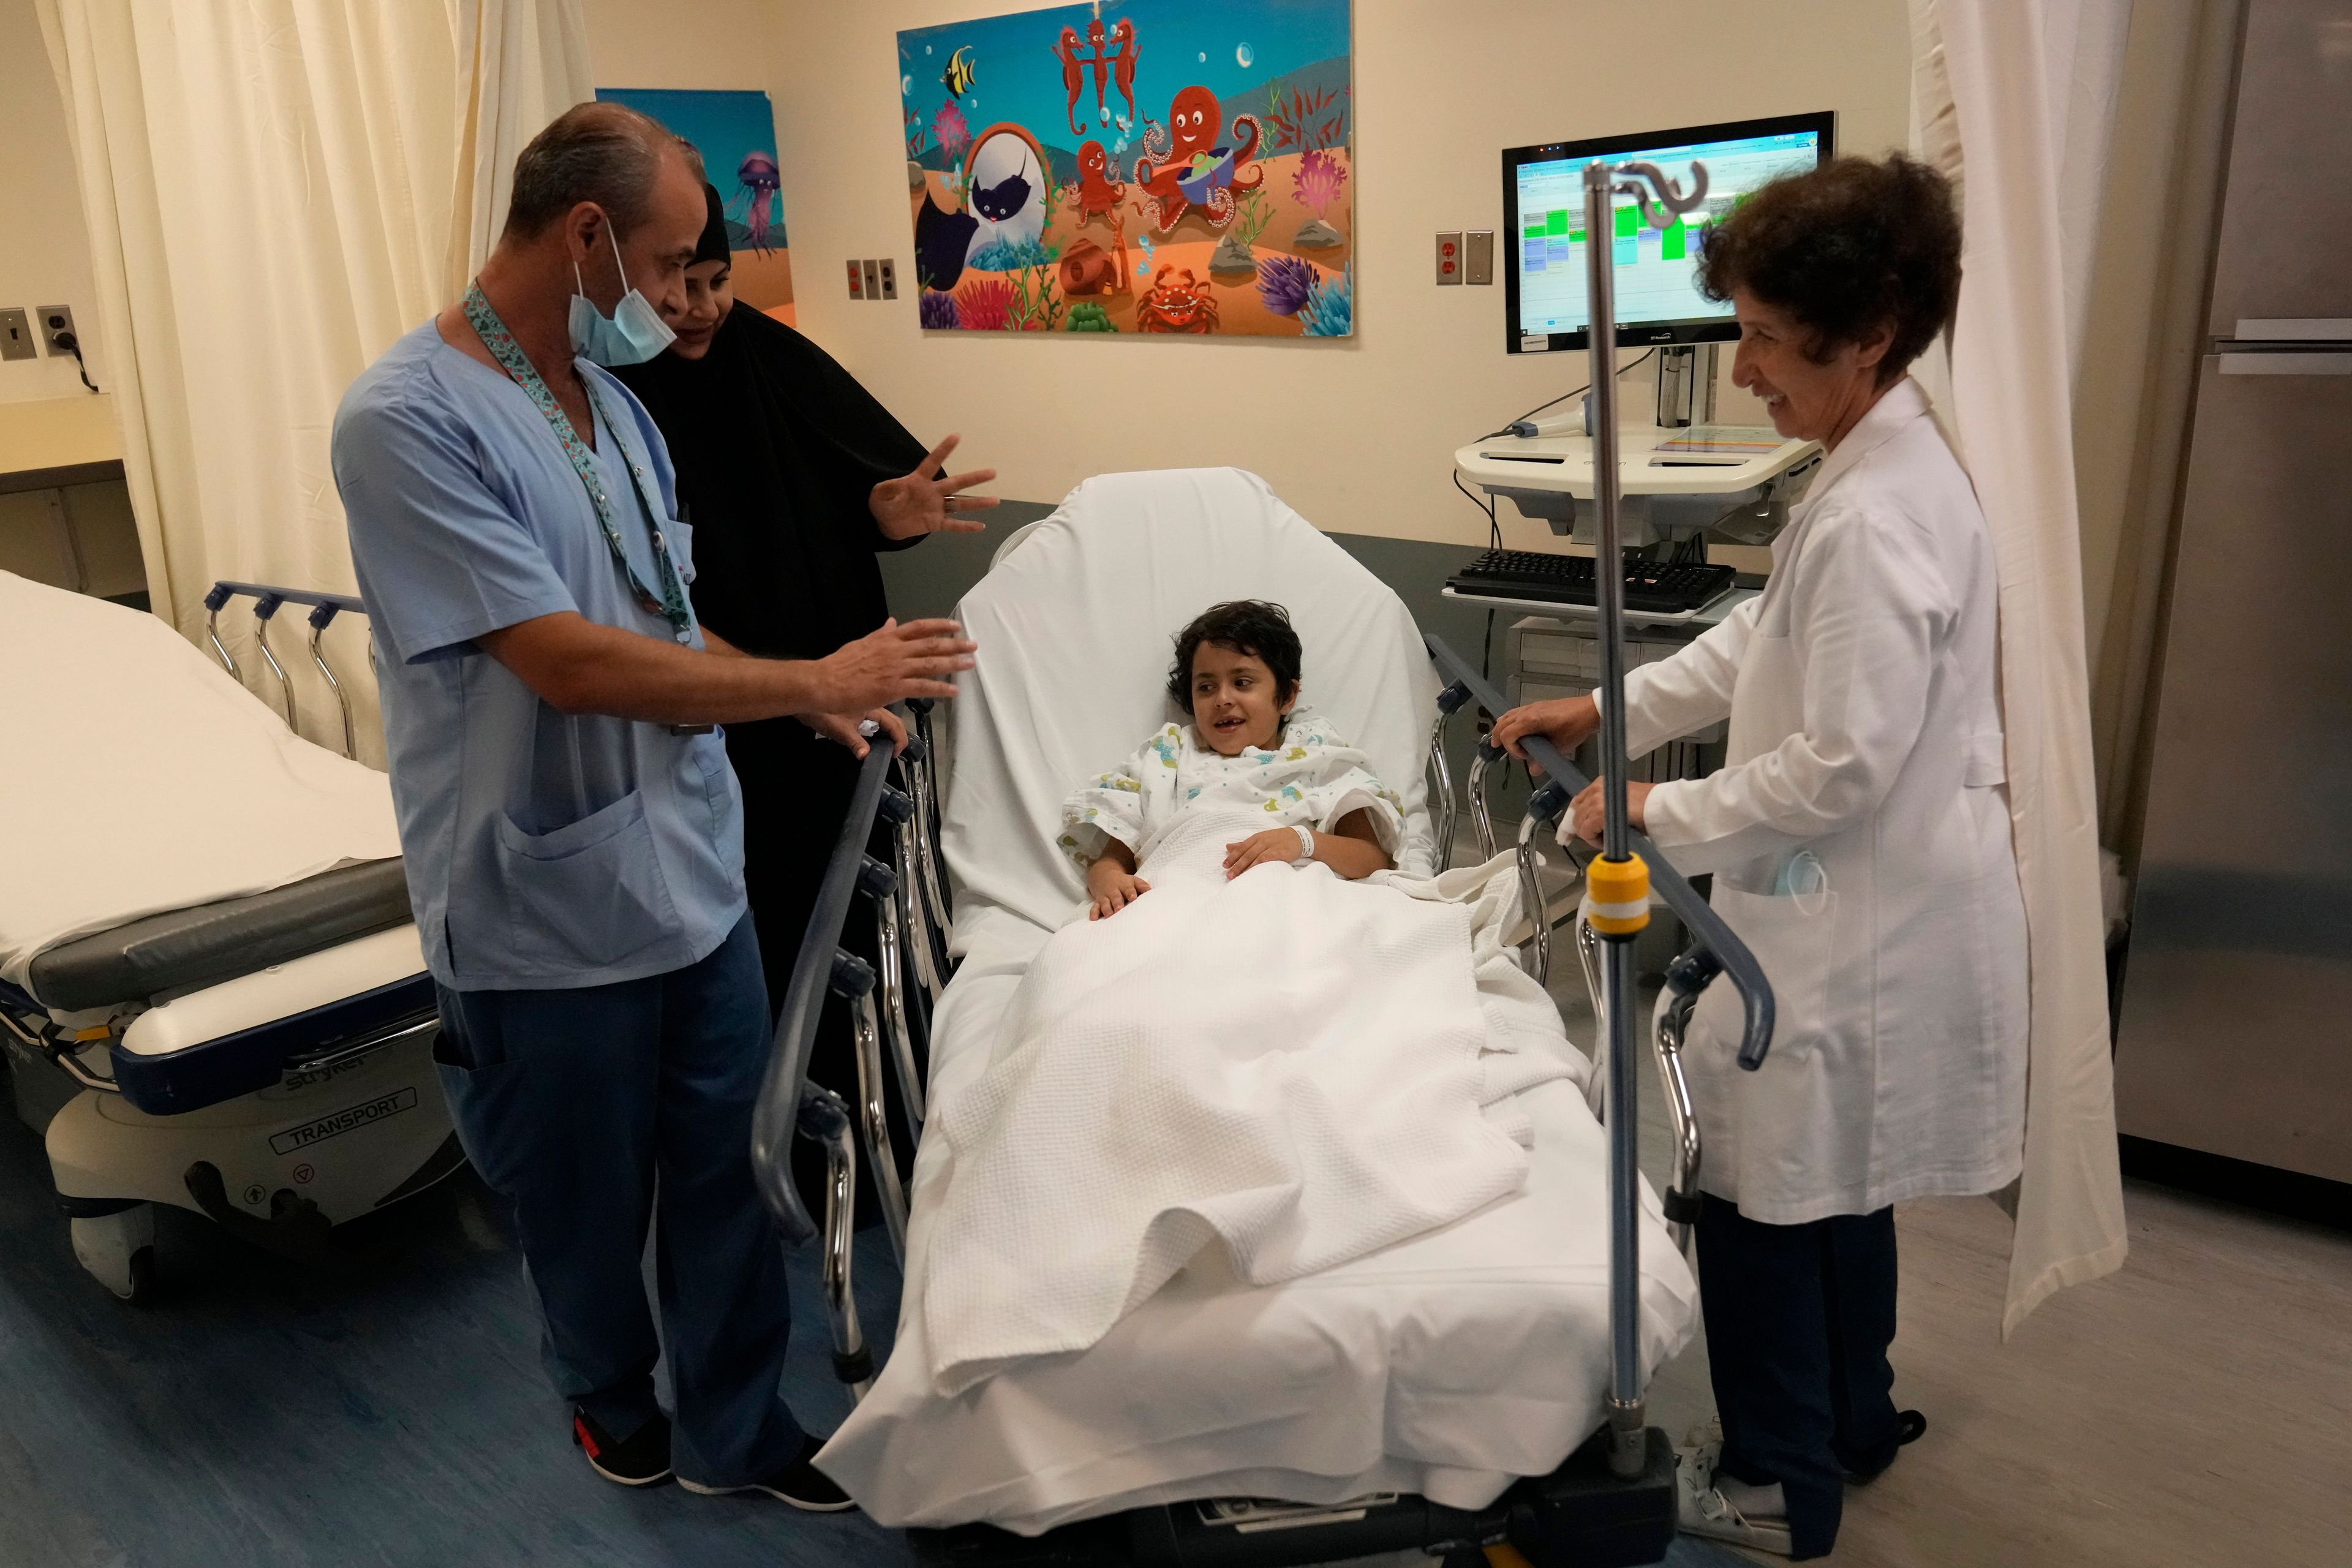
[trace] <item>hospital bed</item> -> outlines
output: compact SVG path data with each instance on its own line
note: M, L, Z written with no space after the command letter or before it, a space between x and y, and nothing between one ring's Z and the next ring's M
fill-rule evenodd
M348 596L223 582L206 598L208 639L219 664L151 615L0 574L0 667L9 671L0 717L39 747L0 778L0 1030L18 1117L42 1135L77 1259L120 1297L143 1302L156 1290L153 1205L188 1208L278 1254L314 1258L336 1248L331 1227L425 1189L463 1163L430 1062L437 1016L404 883L387 782L352 759L351 706L320 641L339 616L364 612ZM339 700L343 756L296 734L293 685L268 638L274 616L288 605L308 607L308 655ZM217 616L235 599L251 605L255 643L277 689L276 713L238 680Z
M1164 718L1167 634L1211 602L1265 596L1286 605L1305 643L1307 694L1404 796L1402 868L1432 871L1451 829L1451 786L1431 819L1423 749L1443 777L1445 718L1469 704L1492 713L1505 706L1473 668L1433 639L1425 645L1396 595L1249 476L1232 469L1102 476L1014 536L959 613L982 650L955 707L955 773L942 848L955 875L951 910L946 882L925 862L936 739L919 714L900 790L880 752L869 757L786 995L754 1134L754 1162L772 1207L795 1240L818 1235L790 1183L785 1144L796 1131L827 1146L824 1281L836 1371L859 1398L819 1462L883 1523L907 1527L919 1562L994 1565L1325 1563L1402 1548L1467 1563L1507 1542L1539 1566L1646 1563L1662 1555L1674 1531L1673 1452L1661 1432L1604 1424L1613 1367L1639 1382L1689 1338L1696 1321L1696 1284L1670 1232L1694 1218L1696 1136L1677 1061L1680 1031L1698 992L1727 966L1748 1004L1753 1057L1769 1035L1769 996L1754 961L1683 881L1658 859L1657 888L1701 944L1675 963L1659 1016L1662 1068L1677 1135L1678 1178L1663 1206L1642 1187L1639 1217L1621 1221L1609 1192L1612 1153L1582 1091L1556 1079L1523 1092L1535 1147L1525 1191L1435 1231L1285 1286L1249 1287L1221 1271L1217 1247L1080 1352L1020 1363L952 1398L931 1389L922 1340L926 1226L950 1158L939 1140L919 1145L909 1195L891 1144L885 1067L895 1070L908 1121L936 1114L983 1070L1028 963L1080 899L1075 869L1058 856L1058 805L1073 784L1127 752ZM859 1145L875 1164L882 1218L907 1268L893 1358L877 1372L856 1319L849 1243ZM853 1095L806 1080L807 1047L828 990L851 998L859 1078ZM1534 844L1580 781L1556 753L1518 839L1522 898L1533 891ZM882 937L872 966L837 948L845 921L871 918ZM930 970L939 914L951 913L953 971ZM869 824L894 823L895 864L868 855ZM1492 832L1484 791L1496 754L1484 747L1472 805ZM929 1018L928 1064L919 1059L900 1015ZM1544 921L1532 921L1528 966L1549 963ZM1593 976L1593 949L1580 922L1576 945ZM1632 1215L1631 1137L1621 1140Z

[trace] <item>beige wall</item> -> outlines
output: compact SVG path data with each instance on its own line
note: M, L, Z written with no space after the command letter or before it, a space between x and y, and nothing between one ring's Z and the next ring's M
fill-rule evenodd
M1435 287L1429 256L1435 231L1500 226L1500 150L1507 145L1830 107L1839 110L1841 146L1864 152L1901 144L1906 125L1908 39L1904 7L1894 0L1704 0L1667 6L1634 0L1356 0L1358 335L1350 340L1168 342L919 333L911 289L895 302L851 302L839 280L845 258L891 256L910 274L893 37L898 29L1028 5L985 0L913 0L848 6L798 0L732 0L680 30L673 8L590 0L592 42L600 84L767 89L775 100L802 328L840 358L921 436L962 432L967 458L999 468L1003 494L1050 501L1094 471L1227 462L1256 470L1312 521L1329 530L1465 542L1483 537L1486 521L1451 486L1453 448L1584 379L1581 356L1507 356L1502 349L1503 288ZM1534 543L1542 526L1507 517L1507 536ZM1727 417L1756 406L1739 396L1722 405ZM1649 393L1636 372L1628 395Z
M96 351L98 310L90 279L89 256L64 116L32 0L0 0L0 308L69 304L95 379L105 384ZM0 403L85 395L71 358L44 355L37 360L0 363Z

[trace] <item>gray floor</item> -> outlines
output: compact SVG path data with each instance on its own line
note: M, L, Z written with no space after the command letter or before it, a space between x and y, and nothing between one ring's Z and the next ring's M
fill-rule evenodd
M902 1539L856 1516L808 1518L765 1500L695 1498L674 1487L631 1492L595 1479L566 1439L565 1416L539 1372L534 1314L499 1203L467 1173L343 1234L367 1249L363 1260L331 1275L259 1255L194 1215L163 1210L158 1240L166 1293L152 1309L120 1304L78 1268L53 1208L38 1137L0 1111L0 1568L305 1568L331 1563L443 1568L648 1564L697 1568L908 1563ZM815 1329L797 1335L784 1387L805 1424L827 1431L847 1410ZM863 1234L857 1277L867 1335L886 1352L895 1320L898 1280L880 1231ZM804 1328L820 1322L813 1256L796 1258L792 1289ZM1680 1542L1668 1561L1678 1568L1722 1568L1728 1557L1706 1543Z
M1874 1485L1850 1491L1833 1568L2281 1567L2352 1564L2340 1510L2352 1493L2352 1231L2309 1225L2149 1183L2125 1184L2132 1256L2120 1273L2053 1297L2005 1345L1999 1340L2011 1223L1988 1199L1939 1200L1897 1207L1901 1276L1895 1398L1928 1415L1929 1433ZM1696 1341L1654 1378L1650 1418L1676 1436L1713 1415L1703 1341ZM1654 1184L1666 1178L1671 1144L1646 1038L1640 1078L1642 1167ZM1592 1026L1581 979L1564 954L1552 981L1574 1040L1589 1041Z

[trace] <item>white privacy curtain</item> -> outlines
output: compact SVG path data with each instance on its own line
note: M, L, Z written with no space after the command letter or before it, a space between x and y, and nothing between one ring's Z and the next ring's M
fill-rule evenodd
M155 612L189 637L202 637L205 591L222 578L349 593L354 583L327 451L332 416L347 384L396 338L442 308L486 255L517 151L548 117L593 94L577 0L37 0L71 132L124 445L124 461ZM304 654L301 611L288 609L272 626L271 649L293 677L304 733L340 746L335 701ZM329 655L353 700L362 756L382 762L363 630L347 617L328 634ZM280 693L250 644L251 616L240 606L221 618L242 674L274 706Z
M2044 0L1913 0L1915 116L1922 154L1947 167L1958 158L1965 220L1964 281L1949 356L1949 393L1944 404L1994 537L2000 581L2001 682L2011 813L2028 925L2032 1011L2026 1148L2017 1200L2003 1335L2053 1292L2120 1268L2126 1250L2114 1114L2079 543L2072 451L2068 310L2058 247L2062 207L2088 197L2061 181L2079 177L2089 131L2060 125L2045 62Z

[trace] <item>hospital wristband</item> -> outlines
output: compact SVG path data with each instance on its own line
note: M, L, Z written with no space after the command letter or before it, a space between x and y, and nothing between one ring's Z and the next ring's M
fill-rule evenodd
M1300 851L1293 859L1293 864L1302 864L1311 860L1315 853L1315 835L1310 828L1303 825L1294 825L1294 830L1299 840Z

